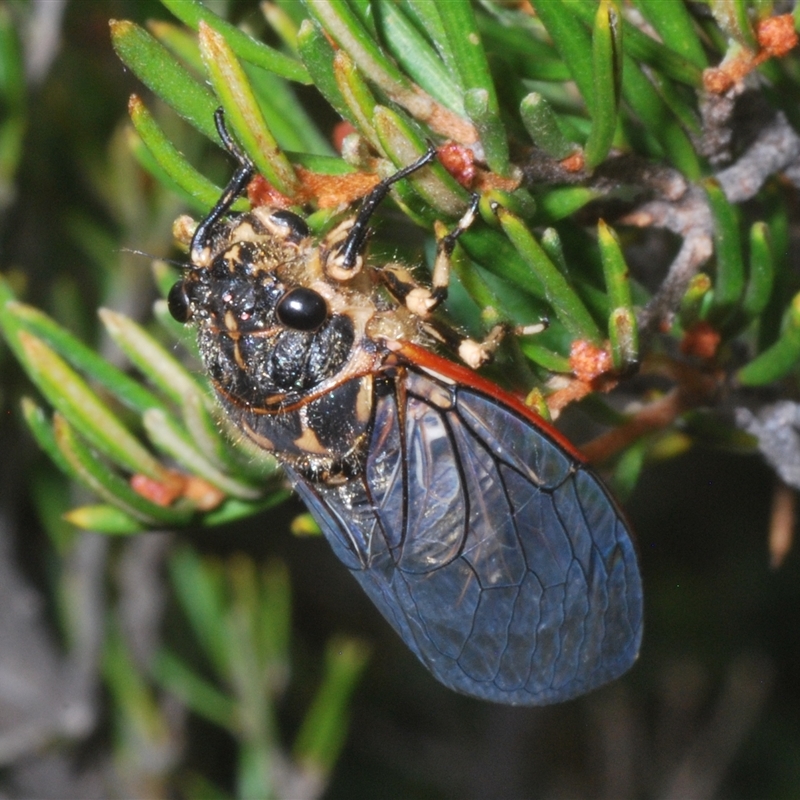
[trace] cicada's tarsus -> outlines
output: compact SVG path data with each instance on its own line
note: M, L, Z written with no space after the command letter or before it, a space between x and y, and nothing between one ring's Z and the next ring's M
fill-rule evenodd
M170 294L170 309L177 319L197 325L200 352L226 414L247 437L278 457L336 553L410 648L441 683L466 694L508 704L546 704L576 697L624 673L637 657L642 631L642 589L631 535L615 503L572 446L526 406L472 372L430 352L433 311L446 295L449 258L457 237L473 220L475 204L451 234L440 238L432 289L417 286L401 265L369 265L364 254L369 218L391 184L432 161L435 150L381 183L365 199L359 212L316 242L300 215L264 206L236 216L229 209L255 173L252 165L231 140L218 112L217 128L240 165L218 204L193 233L188 267Z

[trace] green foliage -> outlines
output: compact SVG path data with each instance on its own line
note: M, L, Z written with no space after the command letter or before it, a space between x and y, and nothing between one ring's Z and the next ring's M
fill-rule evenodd
M720 336L713 353L689 358L691 370L725 374L737 391L779 382L783 396L796 398L800 344L800 294L782 247L788 224L777 175L788 163L757 164L747 175L735 172L743 153L709 145L714 126L733 129L734 120L707 112L720 99L703 90L703 70L756 45L756 22L772 15L771 2L709 2L704 15L693 5L655 0L530 0L534 15L518 4L373 0L266 4L272 48L194 0L161 0L182 24L111 22L111 41L121 61L153 94L147 101L133 95L122 147L164 190L154 204L164 222L172 193L200 216L217 200L226 176L197 135L181 127L180 119L219 146L212 113L220 105L237 140L272 186L312 212L299 166L326 175L372 170L383 176L424 154L428 141L455 143L478 166L478 180L438 164L392 189L395 205L430 233L438 219L451 223L463 213L472 190L482 193L481 221L459 239L450 316L472 332L500 320L525 325L547 316L549 329L499 353L500 365L513 364L512 387L547 394L550 379L573 380L570 356L576 341L589 342L611 356L603 377L617 383L641 365L645 370L703 324ZM32 399L23 400L23 419L55 465L101 500L72 510L67 519L82 528L122 536L164 526L215 525L251 516L288 496L273 459L244 445L221 418L205 376L172 349L176 331L160 300L155 311L159 325L145 327L114 311L100 312L105 331L140 376L135 380L45 314L15 299L10 278L0 280L0 327L7 344L53 411L52 417ZM181 549L170 558L172 585L214 680L167 648L160 650L153 675L192 711L229 731L239 742L238 796L272 796L277 786L272 766L281 746L275 707L289 682L289 586L284 567L274 563L262 571L244 556L219 565ZM318 692L292 746L294 763L323 783L335 765L345 735L348 699L366 658L362 644L331 642ZM157 699L115 627L106 648L104 669L126 742L165 735ZM27 113L15 40L5 7L0 7L0 86L5 112L0 125L0 202L5 202L13 184ZM673 457L690 439L669 430L627 442L616 465L617 486L630 494L648 460ZM646 289L625 252L657 227L676 233L686 249L661 266L670 279ZM297 102L295 89L309 84L354 130L342 157L332 155L330 131L312 121L326 116ZM751 73L772 103L788 83L797 91L798 60L791 54L784 62L768 61ZM586 406L591 415L623 425L633 417L614 412L596 395ZM162 295L174 279L174 271L159 261L153 269ZM322 225L335 221L338 210L320 212ZM730 424L718 440L741 440ZM711 391L694 402L714 404Z

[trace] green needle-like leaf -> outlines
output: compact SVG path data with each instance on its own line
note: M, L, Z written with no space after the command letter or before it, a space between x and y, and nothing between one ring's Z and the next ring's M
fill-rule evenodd
M74 367L92 380L98 382L118 400L132 410L141 413L150 408L156 407L165 408L163 401L73 336L45 314L31 306L12 300L0 312L0 320L9 343L12 347L19 348L16 333L20 330L25 330L51 347Z
M0 186L7 189L12 183L23 152L23 144L27 130L27 99L26 94L27 84L19 38L21 34L18 23L8 5L3 5L0 9L0 94L3 104L3 114L0 120Z
M557 269L522 221L503 208L497 208L497 214L503 229L517 250L544 285L546 298L565 327L577 338L587 339L598 344L601 340L600 331L583 303L564 277Z
M697 109L692 100L692 93L659 73L650 70L649 77L657 93L676 120L683 128L686 133L696 137L701 135L701 124Z
M348 106L338 86L333 70L335 51L317 25L306 19L301 25L298 35L298 46L300 54L317 90L342 118L355 122Z
M473 144L477 139L477 132L469 122L438 103L428 94L409 81L391 60L387 58L371 34L344 0L303 0L305 6L320 25L350 57L363 75L387 94L389 98L406 109L417 119L443 135L466 144Z
M417 27L429 37L448 71L454 76L458 75L456 60L451 48L446 31L441 19L440 10L441 4L433 0L405 0L404 5L417 21Z
M404 14L400 5L390 0L379 0L377 11L380 17L381 30L386 41L388 50L413 80L433 97L456 113L464 115L463 90L459 82L458 74L448 70L442 59Z
M230 731L236 731L236 705L234 701L210 683L197 674L197 672L170 651L163 649L158 652L153 664L153 675L160 685L180 699L187 707L200 716Z
M706 179L703 184L709 200L714 226L714 234L716 261L716 274L713 305L710 320L719 324L731 319L732 314L740 302L745 288L745 277L741 238L736 212L727 199L723 190L715 179Z
M110 615L108 630L104 638L101 663L103 677L110 695L119 731L120 749L124 750L130 742L146 742L153 746L166 740L169 735L166 718L159 708L157 699L148 682L141 667L137 665L131 653L129 645L122 633L116 617Z
M480 14L477 19L482 38L490 55L502 53L502 61L510 67L519 77L537 81L560 82L569 81L571 77L570 72L551 44L538 36L529 28L504 25L495 19L484 14Z
M638 362L638 330L635 312L632 307L629 272L619 241L614 231L601 220L598 224L598 240L604 272L609 305L612 309L609 316L609 335L614 368L623 373Z
M190 436L193 443L210 463L230 472L264 477L263 469L255 470L253 464L243 457L241 453L233 451L231 446L220 429L219 419L209 411L207 400L203 393L193 392L184 397L180 407L186 431Z
M294 87L283 78L245 63L243 66L262 111L278 143L284 151L293 151L332 156L333 150L327 137L320 132L314 120L299 101Z
M130 360L174 402L180 405L188 395L203 393L196 381L180 363L148 333L139 325L123 315L108 309L100 309L98 313L110 336ZM209 404L213 401L207 400Z
M160 525L185 525L192 515L193 509L189 507L179 508L164 507L151 502L133 490L126 481L109 469L107 464L96 457L82 441L76 431L62 415L56 414L53 419L55 440L63 457L69 462L71 469L85 486L108 503L120 509L128 515L151 526Z
M166 48L142 28L129 21L112 21L110 22L112 43L118 56L142 82L174 109L177 113L210 139L221 144L214 125L213 114L219 103L207 88L194 79Z
M207 213L208 206L189 193L171 177L164 170L154 156L152 151L146 146L135 129L128 128L124 133L130 151L142 169L167 191L182 199L189 207L200 213Z
M537 206L537 222L544 224L552 223L570 216L592 201L600 197L602 193L596 189L580 186L568 186L551 189L535 195Z
M493 209L499 205L526 220L530 220L536 214L536 200L524 189L519 189L513 192L509 192L498 189L490 189L480 195L479 209L482 216L489 224L497 225L497 220Z
M464 109L478 131L485 154L486 161L492 169L501 174L505 175L509 173L508 148L505 130L499 118L499 111L493 106L492 95L485 88L471 88L464 93Z
M570 374L572 370L569 358L552 351L529 340L522 340L520 343L520 348L526 357L550 372L557 373Z
M51 420L47 416L42 408L29 397L24 397L21 401L21 408L25 421L39 446L51 459L61 471L75 480L79 479L77 473L73 469L69 461L65 459L56 441Z
M369 75L372 81L390 95L405 94L410 88L410 84L402 73L383 53L373 38L344 0L304 0L304 5L321 26L349 55L364 73Z
M346 117L354 122L360 132L379 153L383 154L379 138L374 128L372 118L376 103L375 98L353 60L344 51L340 51L334 56L333 67L333 73L338 91L344 101L347 111Z
M625 260L619 240L614 230L601 219L598 223L598 241L603 268L609 303L610 307L620 307L631 308L631 294L629 276L629 270Z
M550 227L545 229L542 233L540 242L548 256L564 275L568 275L569 271L564 252L563 245L559 232L556 228Z
M202 22L222 36L238 57L284 78L303 83L310 83L310 76L300 62L256 40L215 14L198 0L162 0L163 4L184 23L197 30Z
M694 87L700 87L702 80L701 70L678 53L662 44L636 27L625 19L623 23L627 54L637 62L642 62L671 78ZM597 8L596 0L542 0L542 5L557 4L563 8L563 13L572 15L586 26L591 27ZM677 0L667 0L666 5L677 5ZM539 2L535 5L539 12Z
M629 308L613 308L609 316L609 336L613 365L617 371L624 374L638 363L638 354L639 346L637 321L634 312Z
M41 341L25 331L19 331L18 338L22 363L31 378L51 404L84 436L98 449L118 464L131 472L143 474L158 482L169 480L166 470L139 442L79 376L66 363Z
M203 526L209 527L226 524L251 517L286 502L292 495L292 491L288 490L274 490L266 497L258 501L245 501L235 498L229 498L214 509L205 513L200 521Z
M371 37L377 41L378 35L375 18L375 12L372 6L372 0L347 0L353 12L357 17L362 26L366 29Z
M384 150L396 167L404 167L423 155L427 148L417 128L401 114L379 105L375 110L373 120L376 132ZM447 171L439 163L435 162L408 178L409 182L423 199L441 214L450 217L456 217L465 211L470 196Z
M199 207L206 209L213 207L223 191L191 166L168 139L138 96L132 95L129 101L128 110L135 129L161 169L181 190L194 199ZM239 199L234 206L235 210L242 211L249 207L245 199Z
M622 32L623 28L618 10L614 4L608 0L601 0L596 14L592 40L593 78L592 127L585 148L586 167L591 170L603 162L610 151L616 129L622 76Z
M691 279L681 303L679 314L680 323L684 330L690 328L702 318L702 311L707 297L713 286L710 277L704 273L699 273Z
M796 294L785 315L781 332L776 342L764 351L744 367L738 371L737 378L742 385L755 386L764 385L780 379L800 363L800 294Z
M557 51L566 64L587 107L591 111L592 107L593 81L592 47L589 33L573 12L560 0L531 0L537 15L549 34Z
M261 490L226 475L209 462L194 445L188 433L179 426L174 419L160 410L154 409L145 414L143 420L150 441L160 450L191 473L203 478L226 494L243 499L253 500L261 496Z
M219 676L226 680L230 674L230 644L225 622L225 611L226 597L223 574L219 564L201 559L194 551L184 547L174 553L169 562L170 578L180 605L189 622L194 633Z
M326 649L324 678L297 736L294 747L294 756L305 767L324 774L329 773L336 761L346 738L348 719L347 709L350 697L369 658L369 650L363 643L353 639L333 640Z
M78 507L71 510L64 515L64 519L71 524L81 529L109 535L126 536L145 532L148 528L137 518L112 505L98 504Z
M664 2L664 0L636 0L636 4L658 33L665 45L680 54L698 68L702 70L708 66L708 61L699 36L686 6L683 2Z
M698 157L693 145L674 115L630 54L629 40L627 38L623 69L623 98L643 125L659 143L670 160L682 173L691 179L700 178L701 171Z
M769 228L765 222L755 222L751 228L750 233L750 255L748 280L742 304L742 311L745 319L749 321L759 316L766 308L772 294L775 272L775 266L769 236Z
M291 639L291 614L292 608L291 583L288 569L282 561L273 558L261 571L260 580L260 599L256 610L255 631L259 660L266 665L273 674L270 681L273 688L282 689L287 676Z
M464 108L479 132L489 166L499 174L506 174L509 169L507 136L499 114L498 99L472 6L462 0L438 4L438 10L455 62L461 84L465 89Z
M203 60L216 93L226 113L226 120L237 134L244 148L260 171L277 190L290 197L294 195L299 185L292 166L280 149L264 118L246 75L234 53L224 38L201 21L199 28L199 40Z
M197 73L200 78L203 74L203 67L196 35L189 29L182 25L175 24L161 20L148 20L147 28L153 36L188 66Z
M505 235L496 230L468 230L459 239L459 243L472 260L491 273L497 275L535 298L545 299L545 288L541 279L520 254ZM535 318L537 313L543 313L543 308L537 312L532 309L532 318Z
M644 466L647 451L650 441L649 437L643 437L622 453L616 465L612 478L612 484L616 495L622 499L627 499L634 490Z
M520 113L524 125L535 145L544 151L554 159L562 160L579 149L576 144L568 140L561 129L551 106L545 98L538 92L532 92L523 99L520 105Z
M261 3L260 8L264 16L271 28L275 31L287 48L295 54L299 54L298 40L299 24L289 12L288 14L287 8L280 6L276 3L272 2ZM314 83L313 76L310 81Z

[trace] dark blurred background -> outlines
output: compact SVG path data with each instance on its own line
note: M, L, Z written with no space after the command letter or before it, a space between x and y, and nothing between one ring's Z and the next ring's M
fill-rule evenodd
M335 633L353 634L370 642L373 655L353 699L348 738L325 795L331 798L800 797L800 559L794 548L779 568L770 568L767 539L775 477L758 457L697 448L646 469L626 508L638 537L646 599L645 636L640 660L626 677L580 700L544 709L509 709L460 697L436 683L393 633L320 538L297 538L288 533L288 524L303 509L297 500L233 527L156 536L138 547L156 552L179 540L219 557L242 551L260 561L277 555L287 562L293 590L293 678L278 715L289 742L317 674L325 642ZM147 320L154 295L148 259L124 251L132 247L154 255L172 255L170 223L181 207L158 191L122 151L128 94L143 90L112 53L107 19L169 18L156 1L2 3L22 38L26 61L26 124L19 163L2 188L0 267L22 299L41 308L83 338L104 348L94 312L99 303ZM32 390L7 350L0 344L0 559L0 794L5 797L107 796L113 732L96 670L65 661L51 579L59 559L60 513L80 499L37 449L19 420L18 397ZM230 790L236 755L235 743L214 725L188 716L179 764ZM84 559L119 559L126 544L105 541L85 547ZM222 181L227 165L215 156L210 170ZM175 631L167 598L162 631ZM75 702L75 714L64 723L64 703ZM40 709L37 728L23 709ZM258 15L254 7L243 4L237 16Z

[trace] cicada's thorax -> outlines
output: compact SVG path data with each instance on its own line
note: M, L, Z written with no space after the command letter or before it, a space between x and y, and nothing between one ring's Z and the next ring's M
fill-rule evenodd
M311 479L334 482L359 472L372 418L374 381L387 354L378 332L387 316L394 320L399 310L379 295L368 271L362 271L347 283L329 278L324 272L325 246L314 244L303 219L290 212L259 208L219 225L203 263L191 265L180 285L181 301L188 306L187 316L197 323L199 350L223 407L236 426L263 449L269 450Z

